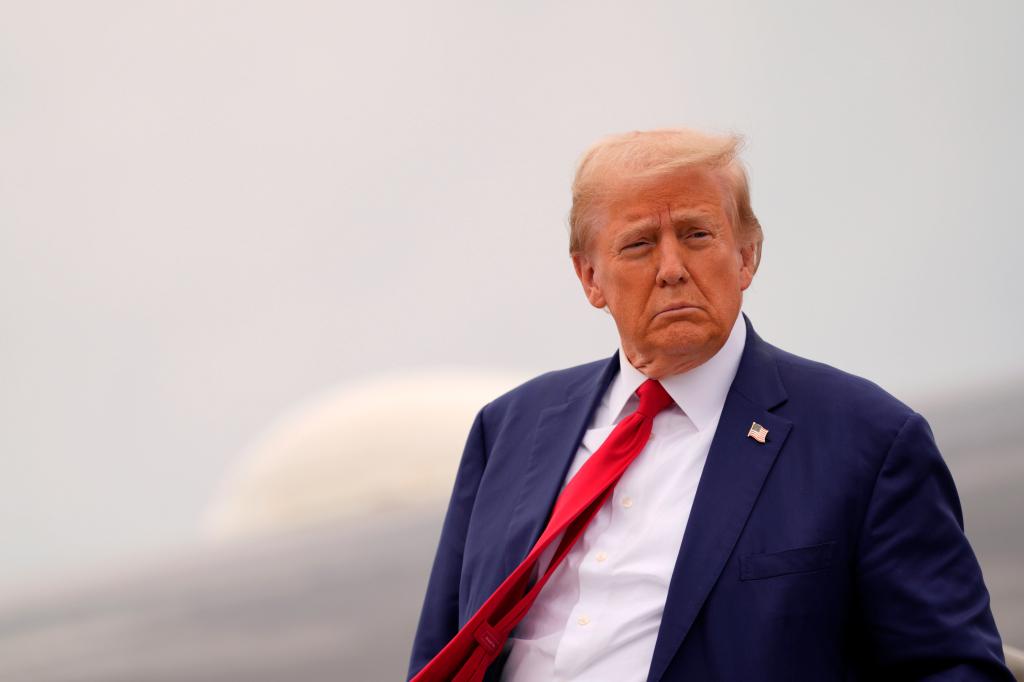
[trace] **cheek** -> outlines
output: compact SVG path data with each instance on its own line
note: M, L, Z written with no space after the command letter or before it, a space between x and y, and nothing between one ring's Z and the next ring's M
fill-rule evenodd
M648 295L650 288L646 286L647 276L644 270L640 268L634 269L625 269L610 283L618 299L635 303L643 299Z
M605 280L605 286L603 292L609 305L623 321L627 321L631 326L635 326L642 317L650 291L642 285L640 275L630 275L630 273L619 273L615 278L610 277Z
M709 263L709 275L726 288L730 290L737 288L742 283L744 271L742 265L742 260L739 255L730 250L720 254L713 262Z
M701 293L715 310L723 311L733 307L741 300L742 292L746 287L742 273L733 261L718 263L718 267L706 269L700 272L693 272L694 280Z

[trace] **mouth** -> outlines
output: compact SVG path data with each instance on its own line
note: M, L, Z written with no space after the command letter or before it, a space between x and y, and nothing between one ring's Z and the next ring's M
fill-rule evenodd
M665 315L684 313L697 310L697 306L686 304L674 304L664 308L655 314L655 318Z

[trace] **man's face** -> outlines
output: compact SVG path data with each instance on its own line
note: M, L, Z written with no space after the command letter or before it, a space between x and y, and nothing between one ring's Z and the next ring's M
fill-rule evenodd
M590 237L585 252L573 255L574 266L590 303L599 308L607 306L617 325L625 353L632 364L653 379L683 372L706 361L725 344L740 308L743 293L753 278L754 246L738 242L727 210L729 198L726 181L712 169L690 168L640 186L622 187L613 197Z

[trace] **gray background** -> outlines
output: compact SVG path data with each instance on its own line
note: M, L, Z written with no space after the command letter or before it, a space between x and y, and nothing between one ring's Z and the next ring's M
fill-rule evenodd
M125 2L0 2L0 587L45 589L75 576L123 569L136 560L188 552L232 460L277 414L326 387L383 372L437 365L540 371L609 355L617 342L610 318L586 305L567 259L565 223L573 165L585 146L604 133L677 124L745 133L755 206L766 233L764 262L743 307L764 339L871 378L914 406L957 405L962 396L1015 395L1024 382L1022 284L1016 270L1024 245L1019 206L1024 5L1018 2L453 2ZM994 518L1002 547L1021 547L1016 500L1006 496ZM967 449L961 479L978 466ZM1020 418L1016 410L999 417L1002 426Z

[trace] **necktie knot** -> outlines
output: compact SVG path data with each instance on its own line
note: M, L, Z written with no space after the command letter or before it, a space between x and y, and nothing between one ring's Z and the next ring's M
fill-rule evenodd
M637 411L647 416L652 418L669 406L673 404L673 400L658 380L648 379L636 390L640 403Z

